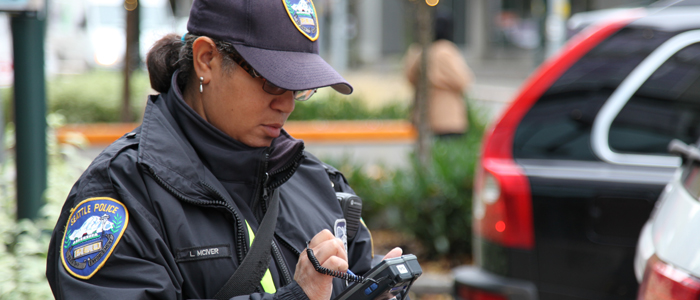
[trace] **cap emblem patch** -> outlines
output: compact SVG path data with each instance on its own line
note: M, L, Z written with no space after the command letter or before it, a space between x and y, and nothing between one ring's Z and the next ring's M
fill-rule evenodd
M117 200L106 197L88 198L79 203L72 211L67 223L61 246L61 258L64 268L72 275L81 279L89 279L102 267L121 238L127 226L129 217L126 207Z
M312 41L317 41L319 34L319 30L318 21L315 8L312 0L282 0L285 6L287 13L297 29L309 39Z

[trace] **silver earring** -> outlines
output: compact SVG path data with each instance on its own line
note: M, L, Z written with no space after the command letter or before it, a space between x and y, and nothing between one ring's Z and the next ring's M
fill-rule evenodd
M199 89L200 93L203 93L203 77L198 78L200 79L200 85Z

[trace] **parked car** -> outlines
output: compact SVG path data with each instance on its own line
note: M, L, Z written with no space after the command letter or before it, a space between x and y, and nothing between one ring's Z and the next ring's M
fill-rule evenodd
M628 7L619 7L590 11L586 11L573 14L566 22L567 32L567 37L570 37L578 33L585 28L594 23L600 22L609 19L618 17L621 14L635 13L634 10L645 10L637 5L638 3L633 3Z
M524 84L519 94L486 134L474 185L473 211L474 264L454 269L456 299L507 299L635 299L639 286L635 276L633 264L638 237L658 198L680 164L680 158L667 153L667 146L673 138L688 144L697 141L700 134L700 10L697 1L671 1L654 5L611 20L589 26L577 35L554 57L542 64Z
M683 158L683 165L678 168L673 178L660 197L650 218L644 226L639 238L635 260L635 275L640 284L639 295L638 299L673 299L677 300L700 299L700 240L696 237L700 229L700 204L699 200L700 192L700 151L698 143L689 146L682 142L675 140L668 146L671 153L677 154Z

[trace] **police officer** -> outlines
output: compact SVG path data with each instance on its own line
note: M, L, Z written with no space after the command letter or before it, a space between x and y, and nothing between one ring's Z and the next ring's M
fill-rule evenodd
M347 236L348 221L336 198L336 192L352 192L340 173L304 151L304 143L289 136L282 127L298 101L308 100L318 88L330 86L342 94L352 93L352 87L318 55L318 22L316 10L311 0L194 0L185 36L168 35L156 43L146 58L152 87L161 94L149 97L141 126L110 145L97 157L75 184L67 198L52 237L47 262L47 276L56 299L204 299L208 298L293 299L327 300L337 296L346 286L345 282L317 271L304 250L309 246L322 267L335 271L361 273L368 271L373 253L369 231L362 224L352 237ZM401 250L396 248L385 257L400 256ZM237 273L239 268L257 276Z

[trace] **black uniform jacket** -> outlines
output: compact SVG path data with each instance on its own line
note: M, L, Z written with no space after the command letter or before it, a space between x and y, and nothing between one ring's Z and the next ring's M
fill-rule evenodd
M233 155L240 164L238 189L252 189L252 199L236 199L240 195L230 193L203 163L164 103L180 96L173 88L167 95L150 96L141 126L113 143L96 158L73 187L65 203L52 236L47 262L47 276L56 299L211 299L239 266L250 245L246 222L256 231L266 206L263 194L279 189L280 205L269 268L278 291L274 294L260 293L235 297L257 299L308 299L293 277L298 258L307 241L323 229L333 230L337 220L344 217L329 176L338 176L337 170L329 167L304 151L302 146L285 132L266 148L251 148ZM69 217L82 200L106 197L119 201L128 211L128 223L121 237L100 268L89 279L81 279L69 273L61 253ZM348 247L349 268L359 276L369 270L372 253L370 233L363 225ZM345 282L335 278L333 298L345 288ZM270 170L269 160L278 161L275 170ZM338 190L352 192L349 186L343 185ZM271 151L272 147L286 151Z

